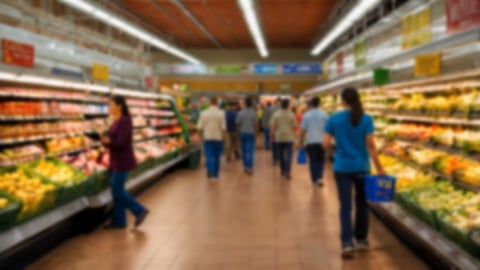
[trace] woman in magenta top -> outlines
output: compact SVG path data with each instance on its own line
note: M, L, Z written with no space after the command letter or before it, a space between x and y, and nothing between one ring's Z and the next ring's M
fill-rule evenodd
M109 106L109 110L114 122L110 128L107 136L101 138L102 142L110 151L110 175L111 189L113 201L113 214L111 223L106 227L110 229L119 228L125 228L127 224L126 213L127 208L136 216L135 228L142 224L149 212L146 208L137 202L125 189L125 183L128 177L128 173L136 167L136 162L133 147L133 126L128 107L124 98L120 96L114 96L110 99Z

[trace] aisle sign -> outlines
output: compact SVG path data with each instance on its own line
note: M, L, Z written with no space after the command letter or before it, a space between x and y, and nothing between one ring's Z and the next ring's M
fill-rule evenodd
M415 56L415 60L414 73L415 76L432 76L439 75L441 70L441 55L439 54L427 54L425 55L419 55Z
M402 44L402 49L408 49L420 45L428 43L431 41L431 20L430 7L428 7L414 14L410 14L403 17L401 22Z
M246 66L242 65L222 65L220 66L216 66L214 69L215 73L220 74L238 74L245 73L249 70L248 69Z
M109 67L110 66L97 63L93 63L92 68L92 78L96 80L104 81L108 81L109 79Z
M283 64L282 67L282 73L285 74L321 74L322 72L322 65L319 63L289 63L287 64Z
M378 69L374 69L373 74L374 85L384 85L388 83L389 83L390 77L390 70L388 69L380 68L376 68Z
M6 39L2 39L2 62L6 64L14 65L22 67L31 68L35 67L34 66L35 50L33 45L18 42Z
M355 67L359 67L365 65L366 63L366 51L365 40L362 40L355 43L354 48L355 66Z
M445 8L447 20L447 32L452 33L462 31L480 25L480 0L447 0L446 3Z
M256 74L277 74L278 66L277 64L269 63L256 63L258 64L253 64L253 73Z

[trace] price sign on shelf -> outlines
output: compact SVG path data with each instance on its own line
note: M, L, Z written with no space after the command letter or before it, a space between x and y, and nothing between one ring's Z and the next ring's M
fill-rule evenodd
M93 63L92 68L92 78L96 80L103 81L108 81L109 79L109 69L108 65L105 65L97 63Z
M27 68L31 68L34 67L35 50L33 45L27 44L5 39L2 39L2 60L4 64L14 65Z
M426 54L424 55L419 55L415 56L415 61L414 72L415 76L432 76L439 75L441 70L441 55L439 54Z

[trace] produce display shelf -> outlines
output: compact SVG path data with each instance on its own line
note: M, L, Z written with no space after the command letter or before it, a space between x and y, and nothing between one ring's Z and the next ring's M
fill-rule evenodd
M31 220L0 233L0 254L14 247L31 238L52 226L63 221L87 208L93 208L103 206L111 202L110 190L106 190L97 195L87 197L83 197L47 212ZM167 162L147 171L140 175L130 180L126 184L126 189L130 191L142 186L153 180L152 178L160 175L173 166L181 162L197 149L193 149L186 153L181 154L177 157Z
M382 110L387 109L387 106L384 104L365 104L365 109Z
M441 235L435 230L406 211L402 207L395 203L385 203L383 204L371 204L371 209L393 226L389 226L389 228L398 230L405 239L405 240L410 241L415 245L419 245L430 254L439 260L442 264L446 266L444 269L478 270L480 267L480 261L467 253L460 247Z
M462 81L460 82L448 84L444 84L430 85L418 87L414 87L410 89L405 89L400 91L401 94L405 94L426 93L431 93L442 92L451 91L452 88L476 87L480 86L480 81Z
M0 115L0 121L22 121L43 120L79 120L83 119L83 115L65 116L65 115L45 116L8 116Z
M175 133L170 133L166 134L156 135L149 137L138 139L133 141L136 142L140 142L152 140L162 138L168 137L174 135L176 135L181 133L183 132L173 132Z
M110 114L106 113L85 113L84 116L87 117L106 117Z
M141 114L137 114L137 116L141 116L149 118L176 118L176 115L175 114L163 115L155 115Z
M1 139L0 140L0 146L10 145L15 144L33 142L41 141L51 139L58 139L65 138L73 136L78 136L92 131L85 131L81 132L76 132L60 134L56 134L44 135L21 138Z
M91 97L81 98L66 97L58 96L35 95L27 94L21 94L1 93L0 91L0 98L17 99L22 99L43 100L53 100L57 101L76 102L80 102L90 104L107 104L109 100L104 100L96 99Z
M138 129L150 127L152 128L161 127L167 127L179 125L179 123L166 123L162 124L150 125L134 126L134 129Z
M31 161L44 158L51 156L60 156L74 154L82 152L87 150L88 149L95 148L101 146L101 143L95 143L95 144L83 147L80 147L67 150L61 151L55 153L41 154L34 155L19 159L6 163L0 164L0 168L3 167L7 167L17 165Z
M386 119L387 118L392 119L400 121L407 121L427 123L437 124L450 125L458 125L473 126L480 127L480 120L473 120L454 118L437 118L421 116L398 115L396 114L385 114Z

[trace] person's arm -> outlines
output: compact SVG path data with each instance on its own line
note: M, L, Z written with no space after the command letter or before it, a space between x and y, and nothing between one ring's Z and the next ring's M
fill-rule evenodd
M126 148L129 147L132 142L132 131L133 129L131 121L122 119L119 123L118 126L115 131L109 138L107 145L106 143L107 148L117 150L121 150Z
M222 140L225 142L227 138L226 122L226 121L225 117L220 118L222 119L221 125L222 131L222 138L223 136Z
M378 156L378 154L375 143L374 134L372 133L370 134L368 134L366 138L367 150L368 148L369 155L373 162L375 167L378 174L379 175L383 176L386 174L381 163L380 162Z
M274 113L274 114L270 120L269 127L270 125L270 139L273 143L274 141L274 137L275 131L276 125L275 127L276 113Z
M330 134L326 132L325 132L323 137L323 141L322 144L325 152L330 153L331 153L333 149L332 150L333 140L333 136Z
M306 133L307 126L307 122L305 116L302 119L300 126L300 132L299 147L303 147L304 145Z
M200 113L199 119L197 125L197 129L200 131L202 131L204 127L204 114L202 113Z

